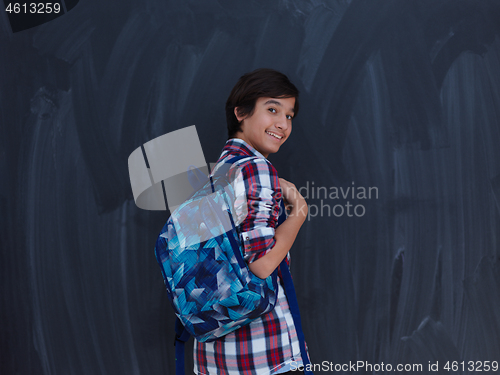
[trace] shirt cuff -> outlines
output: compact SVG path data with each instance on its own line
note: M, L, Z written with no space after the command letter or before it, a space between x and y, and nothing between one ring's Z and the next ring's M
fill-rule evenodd
M241 232L241 237L244 253L244 258L247 263L251 263L259 258L263 256L270 250L274 247L275 243L274 237L275 233L275 229L271 227L261 227L245 232Z

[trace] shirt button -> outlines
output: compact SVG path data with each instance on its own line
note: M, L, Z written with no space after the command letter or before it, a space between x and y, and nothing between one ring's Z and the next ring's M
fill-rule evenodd
M247 240L248 242L249 238L248 236L244 238L246 239L244 240Z

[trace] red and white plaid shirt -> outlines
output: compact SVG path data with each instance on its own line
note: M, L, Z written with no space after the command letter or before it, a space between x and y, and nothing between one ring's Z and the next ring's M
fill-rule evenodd
M279 282L278 303L272 311L249 324L213 342L201 343L195 339L194 348L194 373L204 375L267 375L289 370L291 364L298 365L302 364L299 343L290 310L282 287ZM217 164L223 163L226 158L241 155L250 156L237 162L243 178L248 213L238 227L244 249L244 259L250 263L264 255L275 245L274 235L279 212L278 200L281 196L277 171L264 156L241 139L234 138L227 141Z

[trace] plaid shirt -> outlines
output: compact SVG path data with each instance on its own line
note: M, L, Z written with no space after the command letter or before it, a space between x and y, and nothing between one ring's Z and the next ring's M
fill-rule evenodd
M302 363L298 339L286 297L279 282L278 302L274 309L251 323L213 342L202 343L195 340L194 349L194 370L195 374L226 375L267 375L289 370L291 362ZM278 201L281 197L280 188L277 171L265 157L241 139L235 138L227 141L215 169L222 164L226 158L238 155L246 155L250 157L241 160L236 163L240 168L244 185L243 194L239 194L236 186L236 195L245 198L248 212L239 222L238 228L244 248L244 258L249 264L264 255L275 245L274 235L279 211Z

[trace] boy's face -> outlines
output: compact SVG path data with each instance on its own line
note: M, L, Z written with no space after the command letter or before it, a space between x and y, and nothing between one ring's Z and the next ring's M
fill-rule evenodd
M255 106L254 113L249 117L240 117L237 113L237 108L235 108L235 114L239 122L243 120L241 127L242 131L236 133L236 137L243 140L267 158L269 154L277 152L282 144L286 141L292 130L292 120L294 113L295 98L278 98L262 97L257 99Z

